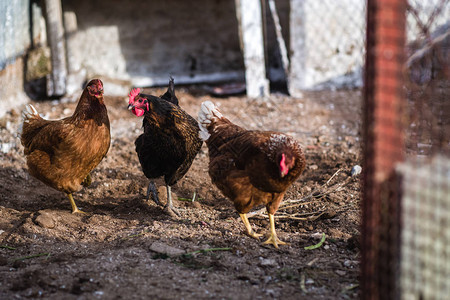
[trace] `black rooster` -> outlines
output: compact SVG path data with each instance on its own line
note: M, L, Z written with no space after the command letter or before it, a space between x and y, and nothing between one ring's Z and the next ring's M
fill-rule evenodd
M144 133L139 136L135 141L136 151L145 176L150 179L147 194L147 200L151 191L156 204L160 204L155 185L152 179L164 176L167 192L167 200L166 211L171 212L178 213L173 207L171 192L171 187L187 173L195 157L200 150L203 142L199 137L199 129L197 121L178 106L178 100L175 95L173 78L171 78L167 92L160 97L140 93L140 89L133 89L129 95L129 108L137 117L144 116L143 123Z

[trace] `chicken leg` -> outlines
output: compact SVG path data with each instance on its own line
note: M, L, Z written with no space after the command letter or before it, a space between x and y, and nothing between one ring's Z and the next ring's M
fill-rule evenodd
M86 212L84 212L80 210L79 210L74 201L72 194L67 194L71 204L72 208L72 212L73 214L78 213L86 214Z
M173 203L172 199L171 188L169 185L166 185L167 191L167 203L165 207L165 211L169 213L170 214L172 212L179 217L180 217L180 213L173 207Z
M158 205L161 205L156 188L156 187L153 181L150 181L148 187L147 191L146 200L148 200L150 195L150 192L152 192L154 202Z
M257 234L259 233L254 232L250 224L246 214L239 214L247 230L247 234L251 237L256 238L254 239L259 239L260 236L262 236L262 234Z
M269 238L262 244L272 244L277 248L279 248L278 245L284 245L288 243L286 243L278 239L278 238L275 231L275 226L274 215L269 213L270 229L270 234Z

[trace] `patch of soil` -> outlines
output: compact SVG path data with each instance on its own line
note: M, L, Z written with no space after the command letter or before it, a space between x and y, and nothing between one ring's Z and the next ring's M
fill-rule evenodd
M276 130L289 133L300 141L304 148L308 166L303 174L286 193L284 207L277 212L276 227L280 239L289 243L276 249L244 234L244 226L233 206L211 182L207 172L208 156L205 144L186 176L172 188L181 217L176 219L169 216L151 200L145 200L148 181L142 172L134 148L134 141L141 132L142 121L127 110L126 98L105 96L111 122L112 142L108 155L92 173L93 185L74 194L75 203L88 215L72 215L69 201L65 195L48 187L28 174L22 147L16 133L21 121L19 109L11 111L0 122L1 161L0 178L0 298L94 299L132 298L183 299L251 299L266 298L289 299L309 298L322 299L358 297L360 201L360 177L351 175L351 168L360 163L361 91L310 92L299 99L275 94L265 101L249 99L245 97L213 98L197 90L181 88L176 91L182 107L195 118L202 101L213 100L230 120L249 129ZM33 103L39 112L52 120L70 115L76 107L76 102L50 101ZM268 234L268 219L261 213L252 215L250 221L256 232ZM319 243L324 232L327 240L319 247L310 251L304 248ZM162 180L156 180L163 203L166 198ZM163 88L145 91L158 95L164 93ZM187 201L196 193L195 202Z

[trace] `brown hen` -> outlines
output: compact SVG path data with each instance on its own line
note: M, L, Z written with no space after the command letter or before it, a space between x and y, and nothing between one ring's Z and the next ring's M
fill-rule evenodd
M83 92L72 116L59 120L47 120L40 117L37 111L32 105L28 105L23 114L24 120L20 136L27 162L29 173L47 185L68 195L72 208L73 214L82 212L76 205L71 194L79 190L81 185L88 186L91 182L90 173L100 162L105 156L110 146L110 125L105 104L103 98L103 84L98 78L89 82Z
M278 208L288 187L299 177L305 167L305 159L300 146L293 138L279 132L263 131L252 131L246 130L234 124L224 117L212 102L207 101L202 104L199 114L199 122L201 131L200 136L207 143L209 154L209 174L213 183L221 190L224 195L232 200L246 227L248 235L255 238L262 236L253 231L246 215L254 206L265 204L268 213L270 224L270 236L264 243L273 244L277 249L279 244L286 244L278 239L275 230L274 215Z

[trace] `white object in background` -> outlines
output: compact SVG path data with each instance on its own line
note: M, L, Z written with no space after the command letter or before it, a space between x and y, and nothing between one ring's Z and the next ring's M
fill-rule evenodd
M236 0L236 11L239 22L239 27L244 57L245 73L247 96L254 98L269 96L269 83L266 78L265 59L264 52L263 31L261 7L261 2L258 0Z

